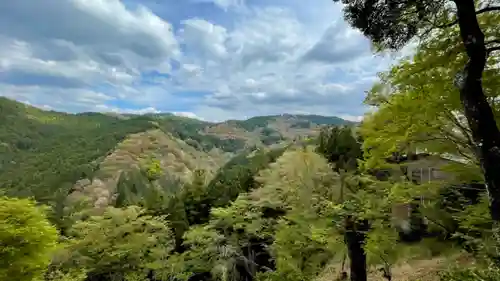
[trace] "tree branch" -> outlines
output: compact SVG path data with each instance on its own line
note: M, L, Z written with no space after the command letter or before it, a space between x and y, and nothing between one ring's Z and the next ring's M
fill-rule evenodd
M486 7L477 11L476 10L476 15L481 14L486 12L495 11L500 11L500 6L489 6L491 7ZM451 22L446 24L436 26L439 28L447 28L457 24L458 23L458 19L455 20Z
M425 218L432 223L433 223L438 226L444 229L446 232L451 233L452 231L447 227L443 224L439 222L436 220L432 219L425 215L424 216Z
M493 40L485 41L485 45L487 45L495 43L500 44L500 39L495 39Z
M488 55L495 51L499 51L500 49L500 45L492 47L486 49L486 51Z

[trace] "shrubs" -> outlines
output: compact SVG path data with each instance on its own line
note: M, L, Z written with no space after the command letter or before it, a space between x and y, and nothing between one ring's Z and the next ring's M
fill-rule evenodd
M35 202L31 200L4 197L0 197L0 280L6 280L29 281L41 277L47 268L50 262L52 253L56 248L58 236L56 228L49 223L42 207L37 207Z

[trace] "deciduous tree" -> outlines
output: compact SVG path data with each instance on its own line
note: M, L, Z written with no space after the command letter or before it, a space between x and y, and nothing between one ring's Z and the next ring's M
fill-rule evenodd
M463 50L467 60L463 69L456 74L455 84L458 88L460 101L469 127L474 145L474 150L478 158L486 181L490 199L491 216L495 221L500 222L500 173L497 172L500 167L500 132L497 126L493 111L483 88L483 74L488 59L492 53L500 50L500 40L497 27L495 32L489 33L488 27L478 20L478 14L496 13L500 12L500 4L496 1L450 0L386 0L382 1L366 0L341 0L345 5L345 17L351 25L360 30L381 48L399 49L415 37L426 40L427 36L431 37L437 28L446 28L450 30L458 27L462 43L455 47L459 50Z
M45 214L48 210L41 207L36 207L36 202L26 199L20 199L4 197L0 197L0 280L10 280L29 281L41 277L46 270L51 260L51 256L56 249L58 236L56 228L50 224Z

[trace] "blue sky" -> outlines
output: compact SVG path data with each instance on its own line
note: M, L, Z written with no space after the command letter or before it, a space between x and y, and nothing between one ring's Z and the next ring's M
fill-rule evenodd
M308 113L338 116L354 120L360 119L366 109L362 104L365 93L376 80L376 73L388 68L391 59L386 56L376 56L371 53L369 41L343 21L340 4L327 0L58 0L18 0L14 1L0 1L0 94L21 101L44 108L70 112L92 111L135 112L173 112L212 121L247 118L258 115L289 113Z

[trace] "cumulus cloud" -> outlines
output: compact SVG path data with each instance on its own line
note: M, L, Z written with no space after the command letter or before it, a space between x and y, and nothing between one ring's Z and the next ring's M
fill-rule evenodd
M204 3L202 2L208 3L212 3L217 6L226 11L230 8L236 8L241 7L245 5L245 1L243 0L192 0L195 2Z
M191 118L196 119L202 120L203 121L204 119L196 115L195 113L191 112L172 112L173 114L178 116Z
M161 113L161 111L153 107L141 108L137 109L123 108L116 107L100 104L95 107L95 110L103 112L112 113L118 113L139 114Z
M170 24L142 6L130 11L119 0L73 0L61 1L51 0L41 1L18 0L14 1L0 1L0 43L1 70L8 75L2 76L2 82L7 83L33 85L50 84L51 86L74 87L92 86L98 83L129 83L144 71L152 68L166 73L171 69L169 60L179 55L178 44Z
M324 7L307 5L304 1L289 1L271 0L266 2L234 0L201 0L156 2L152 11L145 7L140 0L130 0L125 3L119 0L18 0L14 1L0 1L0 94L36 104L67 111L159 112L168 111L208 120L239 119L256 115L287 113L312 113L344 116L351 119L359 118L366 109L362 104L364 93L373 83L376 73L388 66L388 59L371 56L369 42L340 19L340 6L332 4ZM179 16L163 13L170 5L178 5ZM201 2L210 2L220 9L209 9Z
M77 112L92 111L98 111L98 106L107 102L115 100L115 98L110 95L97 91L83 88L73 89L69 92L64 88L47 86L45 85L23 85L23 86L0 83L0 92L3 96L25 102L27 101L34 105L44 105L44 107L48 107L59 110L64 109L64 111L75 113Z
M308 61L316 61L326 63L335 63L348 62L356 59L370 52L369 48L366 47L369 46L368 39L363 37L359 32L348 27L347 23L342 20L338 20L326 30L319 41L314 44L310 50L303 56L303 60Z
M0 31L3 35L43 47L49 46L55 41L66 41L86 50L88 55L95 59L100 59L108 63L121 65L125 62L116 59L107 60L108 56L117 58L122 55L132 56L136 60L150 60L151 64L155 59L167 57L177 52L177 43L170 24L142 6L132 11L126 8L120 0L69 0L65 1L51 0L40 1L22 0L2 1L0 5ZM60 52L51 52L56 56ZM78 55L73 52L74 57Z
M300 22L294 13L285 8L272 7L256 9L235 23L234 28L230 30L200 19L188 23L196 27L195 41L183 40L187 45L187 50L201 55L188 57L189 64L181 70L185 78L181 84L188 89L204 89L210 92L195 112L200 116L211 118L216 114L233 118L242 118L241 113L252 114L274 114L278 112L289 112L298 107L305 109L320 106L326 109L321 111L329 114L341 114L341 110L348 108L357 116L362 115L364 108L361 104L365 91L372 82L356 75L343 74L343 79L331 75L338 72L354 72L368 60L374 59L370 53L370 46L364 37L351 29L342 21L337 21L329 26L319 37L311 36L306 26ZM212 114L208 111L219 112ZM256 106L261 110L254 110Z
M227 54L225 43L227 36L227 31L224 27L213 24L205 20L197 18L189 19L182 22L183 28L180 32L180 37L182 38L182 42L186 45L188 51L199 56L203 59L213 59L224 58Z

